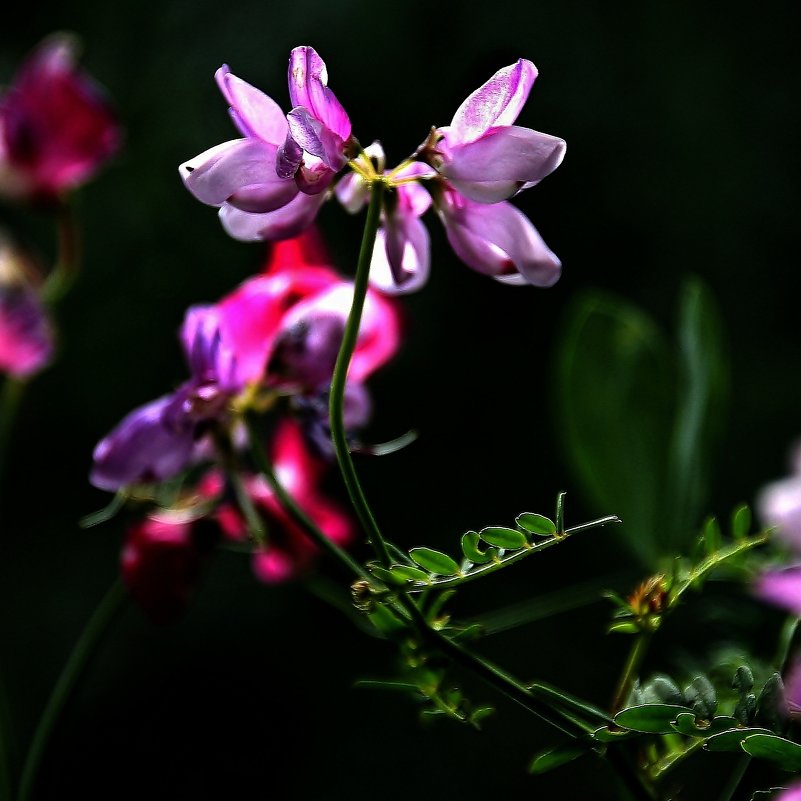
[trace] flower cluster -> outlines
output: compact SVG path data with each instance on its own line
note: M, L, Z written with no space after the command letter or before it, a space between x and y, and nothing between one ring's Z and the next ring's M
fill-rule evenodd
M363 149L352 133L350 119L329 87L326 65L312 47L294 48L289 60L289 91L292 108L286 115L271 98L222 67L215 74L241 138L225 142L182 164L179 170L188 190L200 201L219 208L222 225L232 237L242 240L277 240L297 234L311 224L327 196L333 192L348 211L357 212L368 199L373 186L379 182L386 186L380 228L373 254L371 278L385 292L409 292L426 282L429 270L429 239L420 216L433 207L441 220L453 250L466 265L506 283L551 286L559 277L561 266L529 220L507 200L537 183L560 165L565 149L564 140L514 124L538 74L532 62L523 59L501 70L462 103L448 126L435 128L410 158L388 171L379 142Z
M87 74L75 67L75 43L68 36L58 35L43 42L22 67L15 80L0 98L0 192L11 197L50 202L88 180L119 148L120 130L116 118L102 92Z
M330 446L326 398L354 287L325 263L325 257L313 229L301 237L276 244L265 271L248 280L216 304L190 307L179 332L191 376L174 391L134 410L96 446L90 480L101 489L141 494L141 487L171 480L191 468L201 472L167 509L159 509L129 533L124 574L130 587L149 587L152 573L164 569L159 555L164 553L168 572L191 576L199 555L194 533L197 521L213 517L228 538L241 539L248 532L231 482L235 471L251 502L268 522L267 543L258 543L253 563L258 576L271 582L288 577L307 563L313 547L282 509L262 476L247 474L246 460L241 454L242 415L251 410L276 412L271 451L278 479L299 505L333 541L344 543L352 534L348 520L317 492ZM346 388L346 427L353 434L368 421L372 405L364 382L397 351L400 341L400 321L394 303L371 289L367 299ZM145 589L145 608L162 606L150 600ZM175 552L192 552L178 559Z

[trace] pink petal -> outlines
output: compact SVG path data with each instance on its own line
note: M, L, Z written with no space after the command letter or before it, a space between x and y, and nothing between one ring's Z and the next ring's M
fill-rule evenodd
M786 569L765 572L758 578L754 585L754 590L759 597L763 599L786 609L796 615L801 615L801 566L794 566Z
M521 58L516 63L500 70L486 83L470 95L461 105L454 116L451 125L452 144L469 142L478 138L493 126L507 126L513 124L525 103L532 86L537 76L537 70L531 62Z
M274 211L262 214L255 214L242 211L227 203L221 207L219 214L222 225L228 234L234 238L243 241L259 241L283 239L295 236L312 224L326 196L324 192L314 196L298 192L295 198L284 206Z
M327 88L328 75L325 64L313 48L301 45L291 51L288 74L290 99L293 107L301 106L305 108L330 131L338 135L343 142L350 138L351 126L348 116L331 90Z
M388 294L402 294L416 291L422 287L428 279L430 264L429 236L426 227L416 216L404 216L400 222L389 228L381 228L377 235L372 257L370 272L370 279L372 286Z
M757 500L757 506L760 518L769 526L776 527L778 536L801 553L801 475L794 475L789 478L770 484L762 490Z
M493 129L477 140L451 147L440 171L462 195L473 200L484 203L495 203L508 198L524 187L533 186L557 168L563 159L566 146L564 140L523 127L510 126L505 128Z
M561 263L545 244L537 231L525 215L509 203L503 202L491 205L477 204L450 191L444 196L443 204L439 210L449 242L460 259L477 271L506 280L518 272L531 284L542 287L552 286L558 279L561 271Z
M179 166L179 171L187 188L198 200L209 205L220 206L227 201L244 205L250 209L257 206L259 213L269 212L286 205L299 193L293 180L281 180L275 173L276 147L253 139L242 139L221 143Z
M0 284L0 371L6 372L15 377L26 378L46 366L52 355L54 346L52 329L44 309L35 291L26 284L13 284L6 285ZM1 261L4 254L0 254Z
M245 137L253 137L278 147L284 142L288 130L285 116L278 104L267 95L231 73L227 65L223 65L215 74L215 79L230 107L231 116L236 126Z

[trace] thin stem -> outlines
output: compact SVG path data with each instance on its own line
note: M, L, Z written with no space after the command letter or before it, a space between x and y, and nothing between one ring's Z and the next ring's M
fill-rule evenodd
M724 787L718 801L730 801L744 777L752 758L750 755L745 754L740 757L735 768Z
M325 535L297 504L291 496L284 488L278 480L263 448L253 420L249 416L245 416L245 422L248 432L251 452L256 468L266 479L281 504L290 517L310 538L319 548L346 567L349 571L359 578L370 580L370 574L355 561L351 556Z
M344 409L344 395L348 369L356 344L367 291L371 258L380 219L380 213L385 185L381 179L371 182L371 194L354 282L353 299L332 378L329 403L329 410L332 439L341 471L352 502L362 525L379 560L385 567L389 567L391 561L389 551L361 487L348 445L343 415Z
M40 718L33 736L23 767L16 801L28 801L31 795L39 767L50 737L57 721L73 689L114 616L120 608L125 597L124 587L118 578L103 598L91 617L75 645L53 689Z
M612 704L612 712L615 713L622 709L631 690L632 686L648 648L652 635L648 632L640 632L636 637L618 683Z
M56 304L65 296L72 286L78 275L82 254L82 245L76 217L71 205L66 201L59 207L57 224L58 228L58 259L54 268L44 285L41 295L44 302L52 306Z
M1 670L0 673L0 801L11 801L12 795L11 765L12 761L12 735L11 716L8 701L8 696Z
M5 380L0 397L0 482L1 484L5 473L6 461L14 424L20 404L26 385L25 381L8 376Z

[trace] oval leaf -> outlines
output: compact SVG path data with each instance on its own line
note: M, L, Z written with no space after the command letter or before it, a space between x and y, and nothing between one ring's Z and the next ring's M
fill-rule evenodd
M623 728L645 733L668 734L675 732L672 724L677 718L679 714L691 711L685 707L666 704L644 704L626 709L618 713L614 719L615 724Z
M691 712L686 712L678 715L676 720L673 724L673 728L682 734L689 736L706 738L738 727L738 722L735 718L727 716L719 716L710 721L696 720L695 714Z
M516 524L528 532L542 536L549 536L556 533L556 526L553 521L546 517L535 513L523 513L516 517Z
M594 731L591 736L599 742L605 743L614 742L639 736L640 733L632 730L619 730L611 729L607 727L603 727Z
M401 565L392 565L390 571L393 577L398 577L405 581L414 581L427 583L431 583L431 578L429 574L422 570L411 566Z
M801 770L801 745L773 734L756 734L745 739L741 743L741 749L753 757L767 759L777 763L783 769L794 773Z
M461 544L464 555L471 562L475 564L485 564L491 560L493 553L493 549L487 549L487 551L482 551L479 547L479 543L480 539L478 533L474 531L468 531L462 537Z
M373 575L381 581L388 584L403 585L406 581L406 579L399 575L379 565L372 565L372 564L367 567Z
M552 749L541 753L534 757L529 766L529 772L533 774L542 774L574 760L586 753L586 749L570 745Z
M713 752L722 752L741 751L740 743L749 737L758 734L773 734L769 730L760 728L737 728L713 736L704 742L704 749Z
M414 562L425 570L438 575L447 576L454 576L459 575L461 571L459 565L448 555L432 549L422 547L412 549L409 555Z
M504 527L486 527L479 532L479 536L486 542L497 547L505 549L514 550L522 548L528 545L528 541L524 533L518 530Z

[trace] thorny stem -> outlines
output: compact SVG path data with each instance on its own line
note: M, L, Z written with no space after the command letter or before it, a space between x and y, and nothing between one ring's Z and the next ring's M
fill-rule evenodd
M31 795L38 770L48 742L59 716L79 678L94 651L126 596L123 585L118 578L95 610L75 645L53 689L40 718L33 736L23 767L16 801L28 801Z
M253 420L245 415L245 421L248 431L251 453L257 469L265 478L275 494L278 500L295 523L300 526L303 530L319 548L344 566L357 577L369 580L371 575L345 551L324 534L297 504L278 480L263 448Z
M343 418L345 389L348 369L356 345L368 284L371 258L379 223L382 201L385 185L383 180L374 180L370 186L370 199L354 282L353 300L332 377L329 404L329 410L332 439L341 471L353 505L370 542L383 566L388 568L391 561L388 549L360 484L350 452Z

